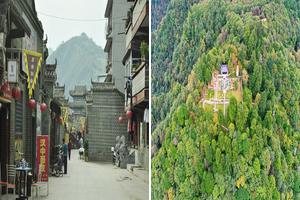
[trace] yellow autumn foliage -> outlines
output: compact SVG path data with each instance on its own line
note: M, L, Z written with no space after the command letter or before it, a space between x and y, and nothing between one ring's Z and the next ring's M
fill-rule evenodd
M167 200L174 200L174 192L173 188L169 188L167 194Z
M243 175L236 181L236 185L238 188L246 186L245 185L246 179L244 175Z

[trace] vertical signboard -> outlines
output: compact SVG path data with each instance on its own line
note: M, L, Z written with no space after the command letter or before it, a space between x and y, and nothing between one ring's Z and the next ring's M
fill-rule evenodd
M49 143L48 136L44 136L37 136L37 140L36 138L37 144L37 166L38 178L39 182L48 182L48 167L49 163L48 156L48 151Z
M8 80L10 83L14 83L18 82L18 74L17 61L11 60L9 60L8 63Z

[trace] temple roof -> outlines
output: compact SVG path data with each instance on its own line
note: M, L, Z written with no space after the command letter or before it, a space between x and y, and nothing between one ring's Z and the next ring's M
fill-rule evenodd
M92 102L93 98L92 93L92 91L88 91L87 95L86 96L86 101L87 103Z
M70 94L73 98L73 96L85 96L87 93L87 87L84 85L76 85L73 91L72 89L70 92Z
M58 86L60 85L57 83L54 88L53 97L56 98L60 98L60 97L64 98L65 86L66 85L62 86Z
M221 73L224 74L228 74L228 66L226 64L222 64L221 67Z

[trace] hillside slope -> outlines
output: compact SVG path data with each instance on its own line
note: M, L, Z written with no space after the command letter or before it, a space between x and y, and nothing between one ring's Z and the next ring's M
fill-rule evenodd
M152 9L151 13L152 17L151 20L151 24L152 30L156 30L162 19L166 13L168 5L169 5L170 0L152 0L151 5L151 9Z
M75 85L91 85L91 78L95 80L99 74L105 74L106 59L106 55L101 47L97 46L92 39L88 37L84 32L80 35L72 38L66 42L62 43L47 59L47 63L54 63L56 58L58 63L57 68L58 82L61 84L65 84L66 88L66 96L69 96L69 90L74 88Z
M152 59L154 95L152 99L153 144L157 142L157 135L161 138L162 146L155 154L152 160L152 199L300 199L300 38L300 4L297 0L257 1L237 1L209 0L196 3L189 7L169 9L153 39L154 53ZM214 73L219 72L222 62L227 62L230 76L238 73L236 90L229 93L229 103L223 111L223 106L217 108L217 112L208 104L205 95L209 95ZM187 2L183 0L173 0L173 4ZM174 12L181 18L170 17ZM174 45L167 39L176 37L172 41Z

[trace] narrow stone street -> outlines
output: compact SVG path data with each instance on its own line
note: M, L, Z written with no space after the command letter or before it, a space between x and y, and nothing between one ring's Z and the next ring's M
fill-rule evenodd
M39 198L43 200L103 200L141 200L148 199L148 195L149 189L148 184L139 177L135 176L127 170L114 167L109 163L102 163L86 162L82 160L79 160L78 151L73 149L71 159L68 163L68 174L61 177L50 177L49 184L49 196L45 198Z

